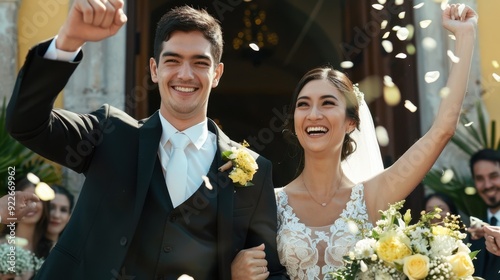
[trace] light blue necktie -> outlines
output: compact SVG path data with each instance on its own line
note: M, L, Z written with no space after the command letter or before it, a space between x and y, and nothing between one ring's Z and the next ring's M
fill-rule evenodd
M185 201L185 194L187 186L187 171L188 167L187 158L184 150L190 142L190 140L185 134L178 132L171 136L170 141L172 145L172 150L169 161L167 165L166 172L166 182L168 189L172 190L175 189L175 191L169 192L174 207L176 207Z

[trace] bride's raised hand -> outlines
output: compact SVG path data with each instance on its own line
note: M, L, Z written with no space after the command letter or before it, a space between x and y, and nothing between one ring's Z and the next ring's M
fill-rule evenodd
M451 4L446 7L442 14L442 21L443 27L451 32L456 35L458 35L461 33L469 33L475 35L477 26L478 16L476 12L470 7L464 4Z

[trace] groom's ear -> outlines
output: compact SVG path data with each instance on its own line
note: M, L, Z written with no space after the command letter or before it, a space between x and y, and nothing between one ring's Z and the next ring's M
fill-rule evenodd
M158 83L157 70L157 66L156 61L152 56L150 59L150 67L151 79L154 83Z
M217 87L222 76L224 69L224 65L222 62L215 66L215 71L214 69L215 74L212 83L212 88L213 88Z

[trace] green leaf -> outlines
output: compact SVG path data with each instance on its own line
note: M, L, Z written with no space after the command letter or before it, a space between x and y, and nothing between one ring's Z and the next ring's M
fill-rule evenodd
M229 161L230 160L229 157L232 153L232 151L228 150L229 151L224 151L222 152L222 156L223 160Z

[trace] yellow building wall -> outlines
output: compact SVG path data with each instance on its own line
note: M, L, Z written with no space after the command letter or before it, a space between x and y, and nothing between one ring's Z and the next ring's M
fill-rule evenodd
M25 60L26 55L31 47L39 42L50 38L56 35L60 27L66 18L68 13L69 4L69 0L29 0L27 1L21 1L18 17L18 42L19 46L18 53L18 67L22 66ZM61 94L57 99L55 105L57 107L62 107L63 95Z
M477 0L477 8L479 16L478 28L479 40L479 45L481 60L481 76L482 87L485 92L483 98L491 120L496 120L497 139L499 138L500 132L500 110L497 109L500 104L500 82L495 79L493 75L495 74L499 75L497 78L500 80L500 52L498 48L500 45L500 36L498 36L498 11L500 11L500 1L482 0Z

